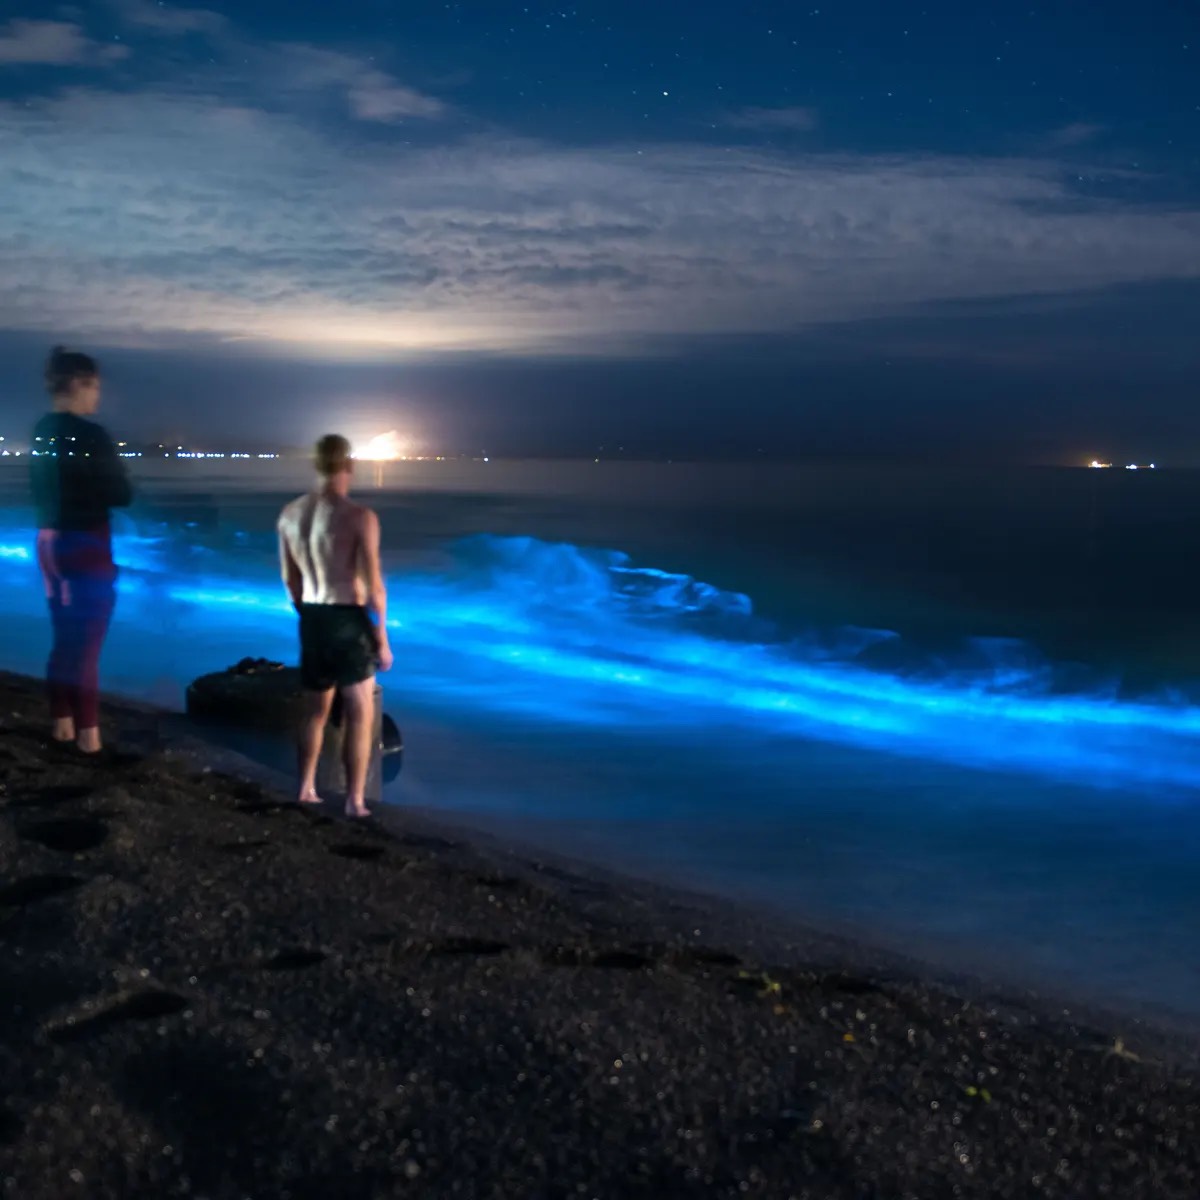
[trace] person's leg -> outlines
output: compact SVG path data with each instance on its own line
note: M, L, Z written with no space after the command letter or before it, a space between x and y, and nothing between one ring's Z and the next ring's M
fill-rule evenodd
M304 707L298 745L298 761L299 785L298 800L302 803L319 804L323 801L316 790L316 771L323 743L325 729L335 694L335 690L331 688L322 691L310 690L304 691Z
M49 602L52 630L52 646L46 667L47 691L52 722L52 735L55 741L68 742L75 740L76 730L74 715L74 689L68 678L68 664L73 660L71 619L69 609L65 608L58 596L50 596Z
M370 765L374 722L374 695L375 681L373 677L341 689L343 708L342 734L343 740L343 758L347 788L345 814L354 817L365 817L370 815L365 803L365 789Z
M99 662L104 640L110 624L115 602L115 588L106 581L75 588L72 599L78 630L75 667L76 687L74 697L77 746L86 753L97 753L101 748L99 721Z

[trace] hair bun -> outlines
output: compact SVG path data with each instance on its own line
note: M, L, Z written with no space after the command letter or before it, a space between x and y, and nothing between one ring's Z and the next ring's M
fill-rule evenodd
M45 368L45 374L48 390L54 395L62 394L69 390L75 380L93 377L98 374L98 365L92 357L77 351L68 350L65 346L58 344L51 349Z

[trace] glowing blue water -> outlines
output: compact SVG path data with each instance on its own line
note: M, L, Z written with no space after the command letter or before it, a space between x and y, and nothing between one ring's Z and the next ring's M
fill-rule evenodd
M391 573L389 626L398 662L422 664L422 689L460 707L519 711L556 724L674 726L693 724L749 726L775 736L846 744L969 766L1021 772L1101 787L1153 785L1164 794L1200 785L1200 709L1181 701L1129 702L1101 692L1063 693L1052 670L1023 647L981 640L959 666L915 662L904 672L870 669L860 658L896 636L884 631L846 630L835 636L784 636L756 618L750 598L632 561L620 553L513 537L473 537L448 546L437 564ZM206 645L219 644L223 629L249 630L275 644L292 635L293 615L272 570L270 543L248 544L244 535L225 547L182 546L174 536L146 537L128 528L116 538L123 574L121 621L145 629L169 625ZM20 595L35 597L30 530L10 528L0 549L8 581ZM237 658L246 644L230 641L229 658Z
M934 662L885 630L782 630L757 617L750 599L612 552L527 537L475 537L439 542L437 552L390 556L388 567L396 669L384 679L388 708L402 720L408 749L396 800L469 814L473 823L534 822L521 836L591 858L722 889L934 957L1122 1001L1158 1004L1200 1017L1200 973L1191 965L1200 928L1200 821L1189 799L1200 774L1200 710L1179 699L1127 703L1011 642L980 640ZM263 499L240 530L223 529L230 507L196 526L123 523L117 542L123 573L117 616L102 665L106 687L178 706L186 680L248 654L292 658L295 622L276 576L270 523L276 502ZM0 519L0 664L37 672L44 662L47 628L26 513ZM457 509L403 510L428 547L428 530L456 527Z

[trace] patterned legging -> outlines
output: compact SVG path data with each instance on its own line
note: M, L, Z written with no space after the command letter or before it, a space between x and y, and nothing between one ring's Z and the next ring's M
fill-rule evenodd
M52 718L72 718L77 729L95 728L99 723L99 659L116 601L116 571L112 559L108 528L86 532L39 531L38 552L52 622L53 642L47 666L47 682Z
M49 700L53 719L72 717L77 730L93 728L99 725L99 658L115 604L116 591L112 581L76 577L64 581L65 601L62 595L51 596L49 602L53 631L53 643L47 666Z

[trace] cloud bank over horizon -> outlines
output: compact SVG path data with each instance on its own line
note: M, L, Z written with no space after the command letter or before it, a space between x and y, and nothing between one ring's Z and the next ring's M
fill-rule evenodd
M719 132L724 139L619 140L580 145L503 128L352 50L249 40L218 13L122 1L114 7L127 24L168 40L205 38L212 55L202 66L142 69L137 54L84 54L89 30L32 35L20 20L0 35L0 74L23 60L2 55L14 37L63 69L53 82L0 101L0 328L143 345L201 335L335 356L473 350L537 356L565 352L636 355L654 337L785 333L827 323L915 313L948 302L1085 293L1121 285L1200 278L1200 205L1150 201L1155 180L1134 170L1088 172L1054 154L854 153L805 148L804 135L822 123L808 106L733 109ZM1096 131L1081 124L1058 134L1059 145L1084 148Z

